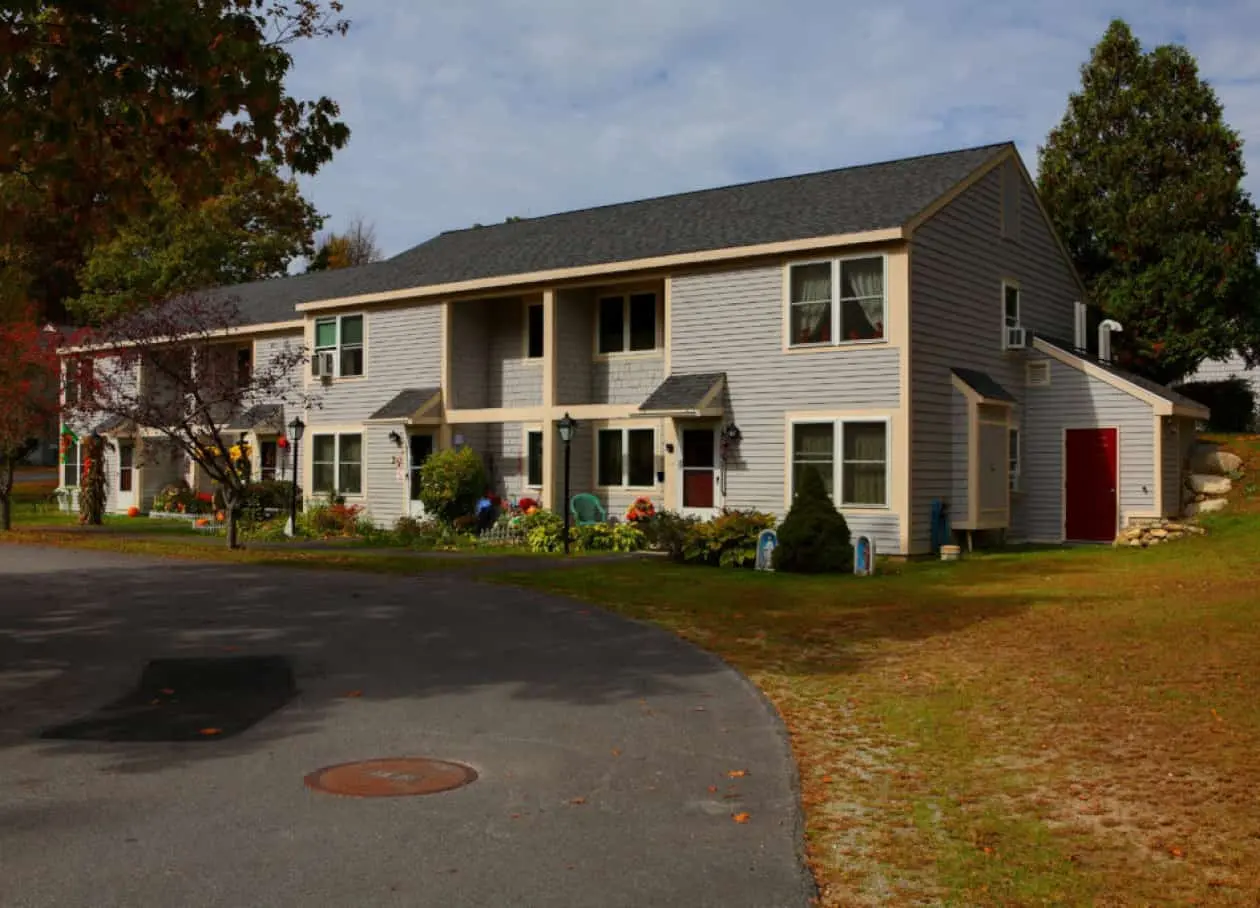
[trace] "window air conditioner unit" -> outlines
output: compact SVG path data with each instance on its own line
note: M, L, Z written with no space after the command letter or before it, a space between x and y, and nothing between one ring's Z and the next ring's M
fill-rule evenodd
M1006 332L1006 339L1005 348L1013 350L1027 348L1027 331L1021 326L1007 326L1005 330Z
M315 354L312 361L312 374L317 377L332 378L334 373L334 354L330 351L323 351Z

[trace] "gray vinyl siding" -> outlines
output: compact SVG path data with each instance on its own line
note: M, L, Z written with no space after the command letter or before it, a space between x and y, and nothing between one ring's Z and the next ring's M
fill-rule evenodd
M1179 516L1181 506L1181 466L1182 462L1180 440L1181 420L1175 417L1163 416L1160 420L1162 435L1162 500L1160 510L1161 515L1167 517Z
M1025 455L1023 492L1029 540L1054 543L1063 540L1064 429L1071 428L1114 428L1118 429L1120 498L1120 524L1125 526L1134 515L1155 513L1156 507L1154 488L1155 471L1154 414L1150 404L1074 368L1051 359L1051 385L1027 389L1027 404L1023 422Z
M1238 355L1234 355L1227 359L1206 361L1201 364L1196 372L1183 381L1188 382L1209 382L1222 381L1234 378L1242 378L1250 385L1256 400L1255 427L1260 427L1260 368L1248 369L1244 360Z
M441 382L441 305L413 303L398 307L365 311L365 350L366 374L359 378L335 379L325 388L318 379L310 378L306 389L319 401L306 420L311 426L347 424L356 426L405 388L438 387Z
M139 497L138 506L143 510L149 510L156 496L167 486L186 477L186 462L183 453L171 443L154 439L144 439L142 451L136 456L139 467Z
M484 440L482 448L478 450L486 467L490 484L500 495L514 499L526 494L526 477L524 473L523 424L518 423L485 424L484 429Z
M271 371L276 366L278 357L300 349L304 346L305 340L301 332L290 333L260 337L253 341L253 365L256 375ZM309 363L298 362L291 367L279 390L284 398L301 393L304 371L309 370ZM257 400L258 404L278 402L269 400ZM286 421L294 417L286 410Z
M395 458L403 457L405 467L408 454L405 437L403 447L399 447L389 439L389 431L401 431L397 425L369 425L364 426L364 468L365 505L369 516L379 526L389 528L404 514L407 503L407 474L404 469L404 479L400 481Z
M594 294L581 289L556 292L556 404L561 405L574 405L590 403L592 396L592 359L594 339Z
M475 303L467 304L454 304L449 307L449 324L451 351L450 374L451 387L447 391L446 406L452 409L480 409L489 406L487 331L480 310ZM406 385L401 385L395 390L401 390ZM440 349L438 353L440 368Z
M660 385L665 377L663 354L653 356L628 355L623 357L614 356L607 359L594 362L591 368L591 404L619 404L640 405Z
M1003 240L1001 228L1001 166L967 189L916 231L911 246L911 326L912 512L911 545L914 554L929 550L931 502L938 498L948 503L953 520L966 511L966 501L956 497L966 490L955 481L954 441L951 368L968 368L985 372L1023 403L1025 354L1002 351L1002 279L1015 279L1021 287L1021 320L1026 329L1060 337L1072 338L1074 303L1081 296L1070 269L1040 211L1031 186L1020 178L1019 223L1017 236ZM1011 526L1020 527L1025 521L1019 509L1032 506L1039 491L1030 489L1012 498Z
M787 353L783 351L782 264L674 277L671 298L671 372L726 372L729 404L724 420L738 425L744 437L727 462L725 505L784 514L788 479L786 441L788 411L869 409L886 412L899 406L899 349L890 346L874 345L806 353ZM872 535L880 552L900 552L899 517L893 512L844 510L852 532ZM677 455L671 455L663 469L678 470ZM890 455L898 442L891 439Z
M452 407L462 409L539 406L542 402L542 359L530 360L526 355L526 338L525 303L519 298L461 301L451 305L450 328L452 336L451 389ZM398 385L400 389L417 385ZM440 339L434 342L440 348Z

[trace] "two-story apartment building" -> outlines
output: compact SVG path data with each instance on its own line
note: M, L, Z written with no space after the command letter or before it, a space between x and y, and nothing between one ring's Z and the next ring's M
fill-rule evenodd
M616 514L641 494L670 509L706 516L726 507L786 512L802 469L817 467L854 532L871 535L883 553L927 553L942 510L955 530L1002 531L1009 540L1108 541L1129 520L1179 513L1183 457L1203 408L1171 391L1098 361L1084 352L1083 289L1012 144L1003 144L615 205L442 234L387 261L359 268L226 288L254 329L237 335L257 360L276 344L304 344L312 358L297 381L321 403L309 410L300 474L308 494L335 492L360 503L383 525L419 509L413 477L431 450L464 444L481 453L500 493L562 507L562 447L556 427L566 413L580 422L570 453L572 492L593 492Z

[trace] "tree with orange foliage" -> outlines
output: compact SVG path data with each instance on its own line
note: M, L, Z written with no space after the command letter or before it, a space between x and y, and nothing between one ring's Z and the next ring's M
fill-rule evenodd
M0 196L6 216L0 219L0 290L18 287L43 320L61 321L63 301L77 295L84 260L98 244L114 237L122 225L152 208L151 175L158 171L175 179L180 197L191 206L222 193L224 187L266 165L298 174L313 174L348 142L349 130L331 99L301 100L286 92L294 42L346 33L340 0L121 0L86 4L75 0L7 0L0 9Z
M57 378L59 366L56 349L57 335L42 331L36 322L29 317L17 322L0 324L0 530L9 530L12 525L12 497L16 465L35 449L39 435L45 434L58 412Z

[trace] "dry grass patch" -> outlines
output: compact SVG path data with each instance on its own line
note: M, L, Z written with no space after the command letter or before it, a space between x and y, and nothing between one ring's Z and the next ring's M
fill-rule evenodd
M1260 897L1260 618L1260 502L1246 487L1260 472L1260 447L1253 438L1235 446L1250 462L1232 511L1210 522L1211 536L1150 550L1083 549L981 556L960 565L921 564L873 579L783 577L652 564L634 564L512 577L512 582L565 592L668 627L725 658L752 678L776 703L792 735L801 774L810 856L827 905L955 904L960 905L1253 905Z

